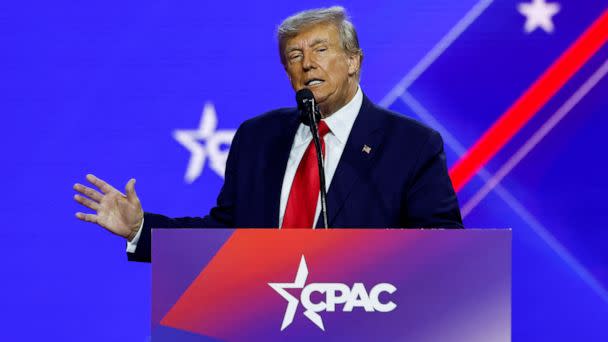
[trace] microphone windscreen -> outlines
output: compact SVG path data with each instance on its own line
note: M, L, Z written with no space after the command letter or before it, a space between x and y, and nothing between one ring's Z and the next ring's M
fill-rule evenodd
M314 99L314 95L311 90L307 88L304 88L296 92L296 100L298 108L298 109L303 110L304 108L304 104L309 101L307 100L312 100Z

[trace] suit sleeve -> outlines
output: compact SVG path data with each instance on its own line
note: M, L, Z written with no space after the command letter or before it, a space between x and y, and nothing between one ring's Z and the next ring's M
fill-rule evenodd
M425 228L463 228L461 216L457 198L448 173L442 138L437 132L432 131L427 141L423 146L413 170L410 183L405 194L405 219L408 227Z
M135 252L131 253L127 252L128 261L151 262L151 232L152 228L233 228L235 225L235 205L237 193L236 180L236 176L238 159L240 128L236 133L232 141L226 165L225 174L225 180L217 199L216 205L211 210L209 214L203 217L190 217L172 218L158 214L148 213L144 213L144 223Z

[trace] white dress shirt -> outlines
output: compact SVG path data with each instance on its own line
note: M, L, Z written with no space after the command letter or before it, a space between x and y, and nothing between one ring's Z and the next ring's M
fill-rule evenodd
M356 94L348 103L333 114L324 120L331 131L324 136L325 146L325 166L326 190L329 190L333 176L336 170L345 147L353 125L362 105L363 95L359 86ZM312 139L312 135L308 126L300 124L294 138L286 168L281 191L279 217L279 228L282 224L292 184L299 164L306 150ZM134 253L136 249L144 222L131 242L127 241L127 252ZM315 213L315 217L313 227L315 227L321 210L319 195Z
M326 191L329 190L333 176L343 152L352 127L361 107L363 98L362 92L359 87L353 99L333 114L324 120L331 131L324 136L325 146L325 165ZM280 200L279 224L281 228L292 184L299 164L308 146L312 140L312 135L308 126L300 124L296 133L291 149L283 181ZM321 210L320 199L319 193L313 226L315 228Z

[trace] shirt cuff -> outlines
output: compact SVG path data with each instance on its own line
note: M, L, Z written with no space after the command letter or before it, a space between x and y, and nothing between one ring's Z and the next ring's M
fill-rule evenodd
M142 217L142 222L137 233L131 241L128 241L127 239L127 246L126 251L129 253L135 253L137 245L138 242L141 234L144 222Z

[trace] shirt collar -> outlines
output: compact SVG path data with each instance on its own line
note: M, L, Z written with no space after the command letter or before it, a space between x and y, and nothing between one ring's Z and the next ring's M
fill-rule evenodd
M361 88L358 87L356 94L348 103L324 120L330 129L330 134L333 134L341 144L345 144L347 140L355 120L357 117L363 102L363 96ZM307 139L311 137L310 129L303 124L300 124L295 144L298 145L305 143Z

